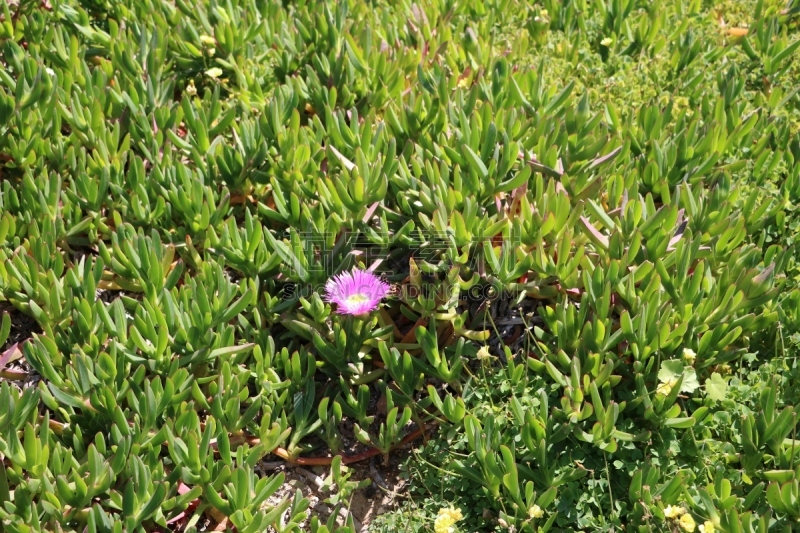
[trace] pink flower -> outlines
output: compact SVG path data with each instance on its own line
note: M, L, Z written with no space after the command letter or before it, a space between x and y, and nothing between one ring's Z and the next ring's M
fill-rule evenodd
M326 284L326 300L333 303L337 304L337 314L359 315L365 314L376 309L381 300L389 293L390 289L389 285L370 272L356 269L351 272L346 272L332 278Z

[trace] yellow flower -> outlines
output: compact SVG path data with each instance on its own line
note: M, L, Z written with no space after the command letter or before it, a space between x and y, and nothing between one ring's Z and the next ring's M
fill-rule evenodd
M193 96L197 94L197 90L194 84L194 80L189 80L189 82L185 89L185 93L190 96Z
M705 521L704 524L698 526L700 533L714 533L715 529L713 522L709 521Z
M480 360L484 360L489 359L491 358L491 354L487 346L483 346L478 350L477 354L477 358Z
M666 518L670 519L674 519L679 517L685 513L684 507L668 505L664 511Z
M688 533L692 533L695 529L695 522L692 516L687 513L680 517L679 525L682 529Z
M434 523L434 529L435 533L453 533L454 529L453 525L463 518L460 508L451 508L446 508L440 509L437 517Z
M613 41L611 38L607 37L603 39L602 39L600 44L603 46L608 47L610 47L613 42Z
M696 358L696 353L692 350L688 348L684 348L683 351L683 358L686 363L690 365L693 365Z
M209 69L204 73L208 76L212 78L217 78L222 75L223 72L221 68L215 67L210 69Z
M534 504L529 510L529 517L532 518L540 518L544 515L544 511L537 505Z
M657 389L656 394L665 396L669 395L672 390L679 380L676 379L671 379L661 384Z
M199 39L200 39L201 43L206 46L213 46L217 43L216 42L215 38L207 35L201 35Z

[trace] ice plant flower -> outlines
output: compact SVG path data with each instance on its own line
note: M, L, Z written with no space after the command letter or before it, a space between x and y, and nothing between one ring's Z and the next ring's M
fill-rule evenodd
M189 82L185 89L185 93L189 95L190 96L195 96L197 93L197 88L196 88L193 80L189 80Z
M715 531L715 527L713 522L709 521L705 521L704 524L698 526L699 531L702 533L714 533Z
M678 381L677 379L670 379L659 386L656 391L656 394L664 396L668 396Z
M544 513L544 511L538 505L534 504L529 510L528 513L530 518L534 519L543 517Z
M674 519L679 517L685 513L684 507L668 505L664 510L664 513L667 519Z
M688 348L684 348L683 351L683 358L686 363L690 366L694 364L696 358L696 354L693 350Z
M688 533L692 533L695 529L695 522L691 514L688 513L681 516L679 520L679 525L682 529Z
M351 272L345 272L328 280L325 288L327 301L337 304L337 313L347 315L362 315L375 310L380 302L390 291L390 286L371 272L356 269Z
M463 518L460 508L446 508L440 509L434 523L434 529L435 533L453 533L454 529L454 524Z
M205 73L207 76L215 79L222 75L223 73L222 69L221 69L217 67L213 67L213 68L206 70Z

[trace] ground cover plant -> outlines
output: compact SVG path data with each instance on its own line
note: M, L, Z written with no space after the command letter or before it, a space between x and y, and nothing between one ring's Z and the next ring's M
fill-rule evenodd
M10 0L0 5L0 531L52 531L474 531L791 531L800 517L799 375L800 321L796 242L800 196L800 4L795 0L561 0L280 2L264 0ZM355 495L381 478L353 475L359 464L406 480L397 507L365 526L347 511ZM327 514L285 479L296 465L319 468Z

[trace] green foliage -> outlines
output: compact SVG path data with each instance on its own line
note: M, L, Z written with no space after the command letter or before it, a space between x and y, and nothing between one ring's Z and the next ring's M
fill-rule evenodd
M4 313L0 333L0 529L13 532L198 530L206 516L241 531L299 531L311 504L299 493L278 498L284 477L256 474L261 459L336 456L323 487L334 518L308 520L310 531L355 531L355 522L337 523L338 512L362 484L343 465L361 454L391 456L401 443L440 428L406 466L420 510L383 518L384 528L430 528L438 506L461 505L464 531L676 530L664 508L674 505L723 531L782 531L800 517L797 366L791 355L800 345L800 297L795 235L800 224L800 130L798 5L780 1L731 2L607 0L350 2L21 0L0 7L0 300ZM340 316L319 292L331 276L355 267L382 273L398 290L367 317ZM35 382L2 370L20 350ZM748 32L729 32L729 23L744 16ZM21 316L31 317L34 332L18 328Z

